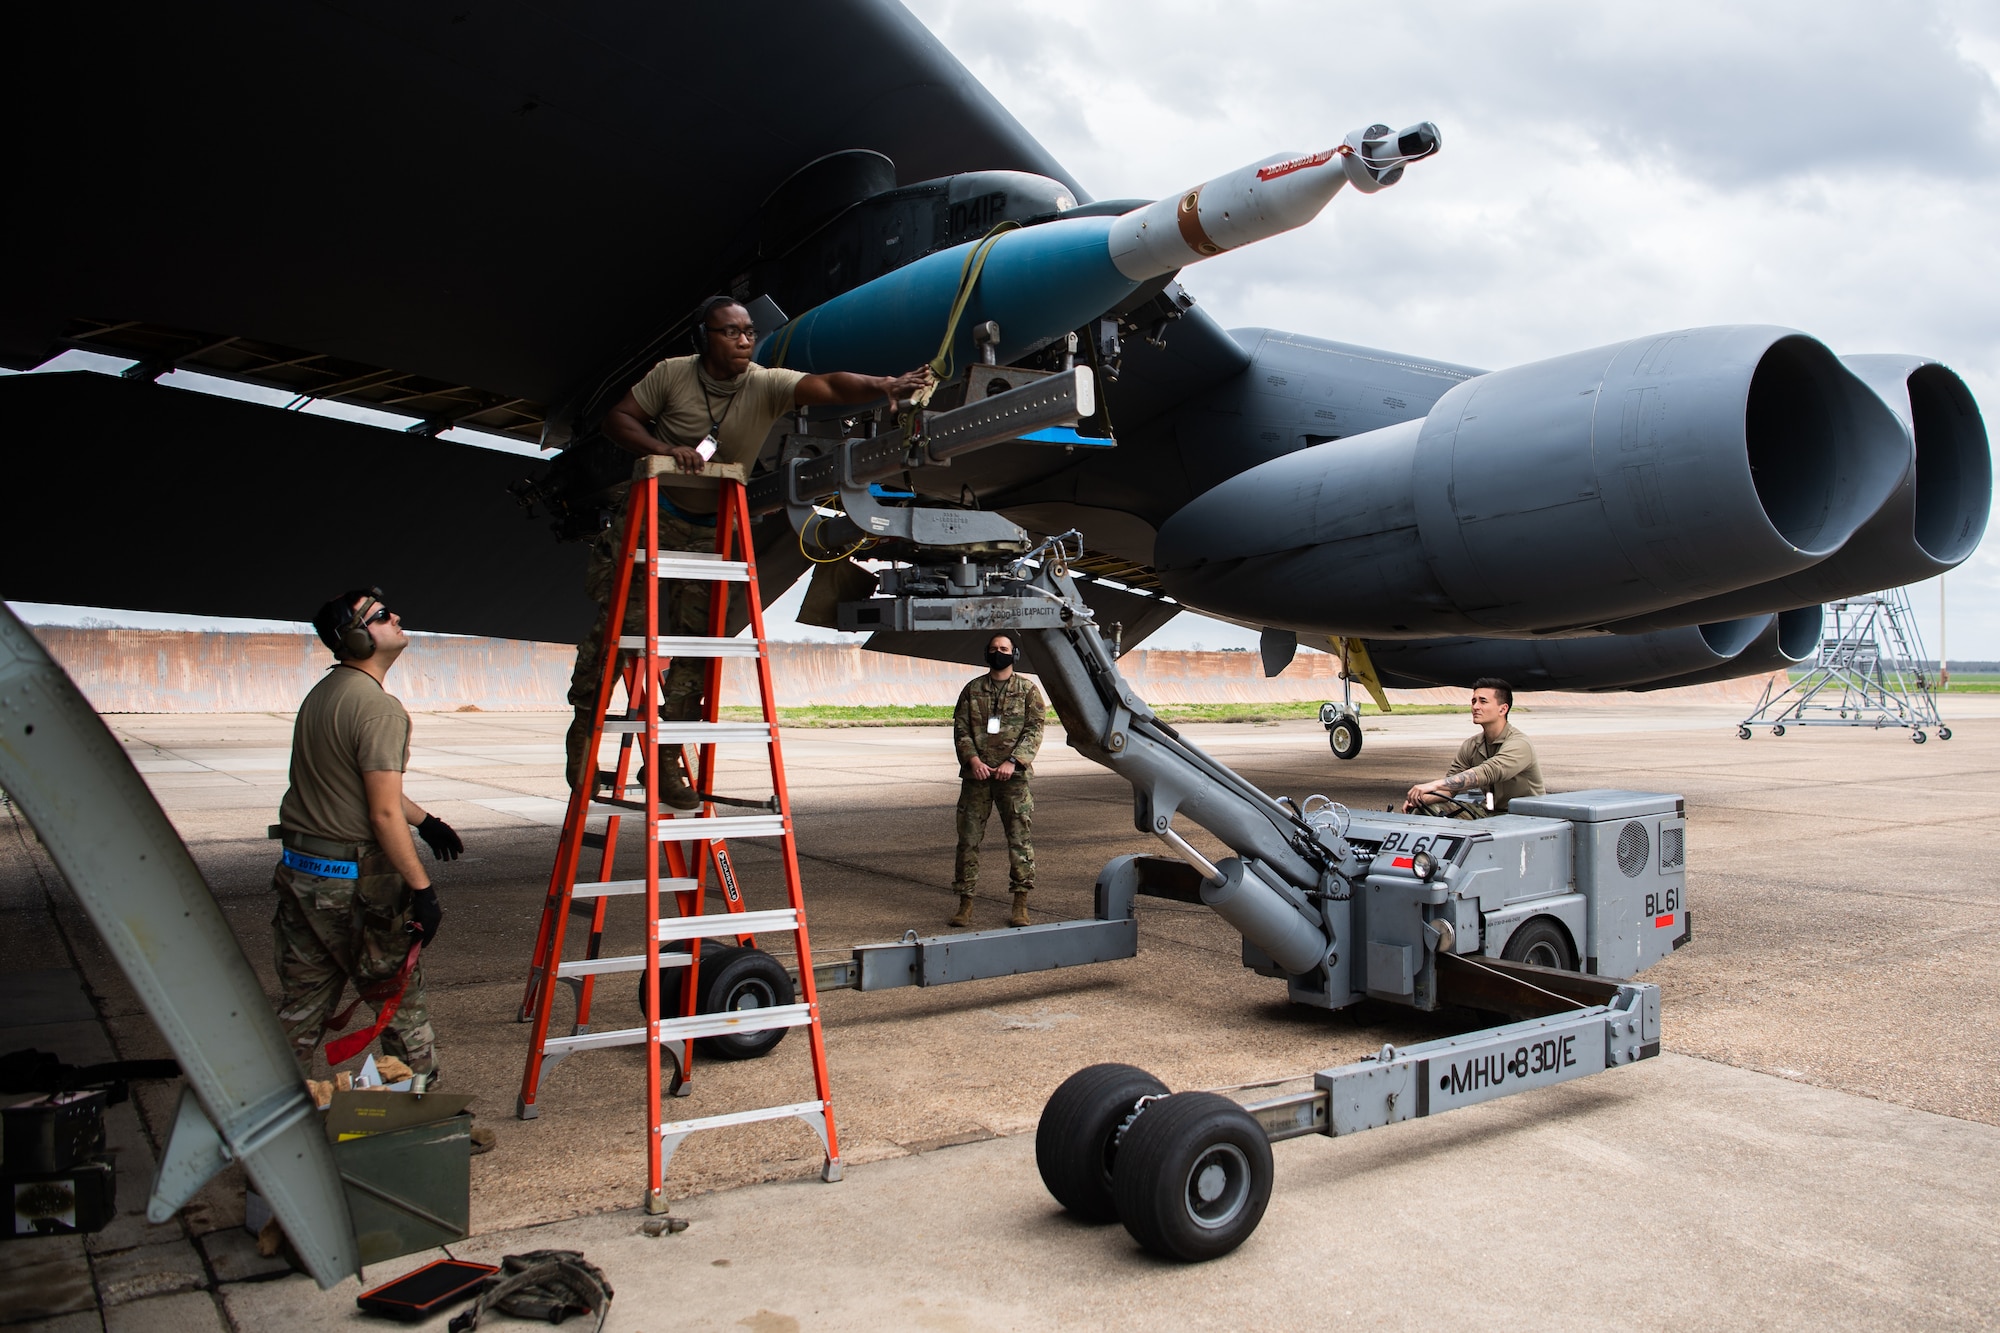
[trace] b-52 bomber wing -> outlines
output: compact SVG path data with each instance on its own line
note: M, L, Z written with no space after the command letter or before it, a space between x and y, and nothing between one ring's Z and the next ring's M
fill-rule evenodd
M0 379L14 507L0 530L0 597L294 619L335 586L382 583L415 627L564 641L584 629L578 553L525 525L505 486L536 465L426 438L461 425L565 450L529 490L568 538L596 530L605 487L629 466L597 429L604 412L661 356L683 353L695 304L721 289L751 309L766 364L875 373L906 370L947 341L957 372L993 356L991 379L1089 371L1093 416L888 478L912 505L992 509L1039 536L1080 528L1089 549L1074 566L1140 601L1105 616L1144 631L1182 605L1263 629L1269 670L1300 644L1362 643L1384 682L1456 684L1497 673L1525 688L1647 688L1774 668L1814 635L1819 603L1933 576L1965 560L1983 537L1993 483L1985 423L1960 377L1922 355L1843 356L1801 331L1758 325L1646 330L1611 345L1491 372L1271 328L1220 329L1183 284L1190 265L1311 221L1339 190L1373 195L1440 151L1436 126L1316 127L1309 142L1151 199L1093 200L908 12L887 0L684 9L644 5L446 7L350 3L42 12L43 37L1 96L18 128L12 267L0 308L0 359L27 367L68 346L129 358L126 382L77 374L63 387ZM409 433L316 421L153 383L175 368L406 414ZM804 570L791 508L755 532L767 599ZM760 476L790 462L774 434Z

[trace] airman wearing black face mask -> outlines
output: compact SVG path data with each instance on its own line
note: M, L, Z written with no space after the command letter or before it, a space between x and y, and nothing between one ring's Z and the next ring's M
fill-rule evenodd
M960 761L961 791L957 807L957 842L954 887L961 899L951 926L971 925L979 865L979 846L993 810L998 809L1007 844L1013 907L1008 923L1015 928L1030 925L1026 899L1033 888L1031 765L1041 742L1046 704L1035 685L1014 672L1017 655L1011 637L998 633L987 644L988 673L970 682L959 695L954 714L955 747Z

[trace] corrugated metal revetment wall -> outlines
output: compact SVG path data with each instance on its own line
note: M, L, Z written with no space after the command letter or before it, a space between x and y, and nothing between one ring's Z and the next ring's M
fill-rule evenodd
M315 638L298 635L37 627L34 632L101 713L291 712L332 660ZM391 690L413 711L564 709L575 651L567 645L466 637L418 637L389 676ZM770 655L781 705L949 704L978 668L869 652L857 645L774 642ZM1303 651L1283 675L1266 680L1256 653L1140 650L1127 654L1119 664L1143 698L1159 703L1315 701L1339 696L1335 658ZM1699 700L1754 700L1764 682L1761 678L1669 693ZM726 661L725 703L755 703L755 684L749 660ZM1391 691L1396 701L1461 703L1462 690ZM1621 697L1564 695L1565 700L1608 700Z

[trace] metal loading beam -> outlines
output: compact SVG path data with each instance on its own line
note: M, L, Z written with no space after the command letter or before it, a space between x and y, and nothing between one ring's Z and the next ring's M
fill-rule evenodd
M867 439L826 441L833 446L823 457L792 459L777 471L751 481L746 489L753 517L826 498L844 487L863 487L927 465L947 465L952 458L1017 439L1036 430L1073 423L1095 412L1094 382L1088 367L1079 366L951 410L923 414L916 435L895 429Z
M1608 1002L1409 1047L1385 1046L1378 1056L1315 1074L1313 1089L1248 1103L1244 1106L1272 1142L1314 1134L1342 1136L1580 1078L1659 1055L1659 997L1657 987L1643 983L1610 984Z

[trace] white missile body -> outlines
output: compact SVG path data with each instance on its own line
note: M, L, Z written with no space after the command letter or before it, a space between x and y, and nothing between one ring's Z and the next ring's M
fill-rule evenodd
M1123 215L1059 218L930 254L829 300L766 335L755 354L759 364L814 371L841 369L874 374L895 373L932 357L976 245L985 256L955 334L952 361L964 366L978 359L971 331L984 322L998 323L1004 335L996 353L1003 363L1026 355L1115 308L1145 282L1234 248L1304 225L1347 183L1370 194L1396 182L1408 163L1439 151L1438 131L1427 122L1396 133L1379 124L1353 133L1338 147L1314 154L1279 154Z
M1370 194L1396 182L1407 163L1436 153L1440 143L1436 128L1426 122L1393 136L1385 125L1351 132L1339 146L1315 153L1279 153L1116 218L1109 236L1109 254L1116 268L1129 279L1142 281L1178 270L1190 264L1300 226L1312 220L1346 183Z

